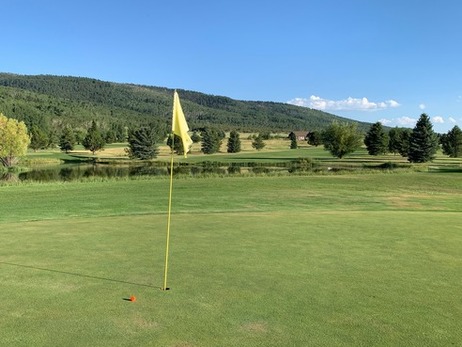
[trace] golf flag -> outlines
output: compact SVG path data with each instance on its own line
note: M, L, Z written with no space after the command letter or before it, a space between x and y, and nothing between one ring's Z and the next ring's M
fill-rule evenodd
M185 158L193 142L188 134L189 129L185 119L184 113L183 113L178 94L175 90L174 95L173 113L172 122L172 132L181 138L183 145L184 153Z

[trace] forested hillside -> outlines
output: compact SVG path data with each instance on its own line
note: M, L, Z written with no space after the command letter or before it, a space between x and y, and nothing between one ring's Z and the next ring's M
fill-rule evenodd
M143 123L159 121L166 123L170 122L173 96L173 90L167 88L106 82L88 78L43 75L33 76L0 73L0 111L7 116L24 121L29 128L34 125L47 131L59 131L65 126L87 129L92 120L96 120L102 128L108 129L135 126ZM306 131L323 129L335 119L346 121L346 119L316 110L299 107L283 103L251 101L239 101L226 97L209 95L198 92L178 90L189 125L193 129L213 125L225 130L236 130L244 132L279 131L286 132L296 130ZM369 124L359 122L359 129L367 129Z

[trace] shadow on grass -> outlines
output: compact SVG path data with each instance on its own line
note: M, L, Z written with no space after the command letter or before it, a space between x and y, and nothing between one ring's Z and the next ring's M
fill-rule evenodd
M159 286L155 286L146 284L136 283L108 278L96 276L82 274L70 272L43 268L27 265L12 263L0 261L0 264L3 264L12 266L25 268L37 270L50 272L63 274L80 277L100 280L113 282L133 285L154 288L159 288Z

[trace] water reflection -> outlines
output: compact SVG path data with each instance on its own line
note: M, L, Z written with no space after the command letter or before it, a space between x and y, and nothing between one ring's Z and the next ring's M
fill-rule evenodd
M34 169L30 171L21 173L18 176L21 181L39 181L43 182L56 181L71 181L83 178L99 177L100 178L128 177L139 176L167 175L168 173L166 167L156 167L147 165L139 166L102 165L94 164L96 165L69 165L57 167L38 169Z
M105 164L83 165L65 165L54 167L35 169L17 174L16 179L23 181L38 181L42 182L59 181L71 181L75 180L95 177L102 178L129 178L143 176L165 176L170 175L170 168L163 165L147 164L149 165L113 165ZM205 162L195 165L184 165L174 166L173 175L189 175L194 176L214 174L217 175L238 175L246 173L260 174L264 174L276 171L295 172L293 167L244 166L234 163L223 166L223 164L211 162Z
M98 163L94 164L63 164L58 166L42 168L36 168L26 172L22 172L18 174L6 175L0 178L2 180L38 181L42 182L59 181L70 181L88 178L127 178L143 176L166 176L170 174L170 170L166 163L130 164L105 164ZM173 171L173 175L189 175L193 176L214 174L219 175L264 174L277 172L290 174L299 172L314 171L319 169L311 160L301 159L296 161L283 163L276 163L267 165L260 163L251 162L243 163L224 163L209 161L193 164L182 163L181 165L175 165Z

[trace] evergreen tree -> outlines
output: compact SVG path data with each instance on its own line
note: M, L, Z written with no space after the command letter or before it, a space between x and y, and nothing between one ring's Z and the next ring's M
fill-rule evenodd
M128 138L128 143L129 147L126 151L130 159L148 160L156 158L159 152L157 144L160 136L155 130L154 128L147 126L143 126L137 129L129 131Z
M437 137L432 128L432 124L431 124L430 119L426 114L422 114L416 124L411 134L409 142L409 146L408 161L415 163L422 163L430 161L434 158L438 145L438 141Z
M232 132L231 130L230 136L228 140L227 147L227 152L230 153L237 153L241 151L241 143L238 132L233 130Z
M201 138L197 131L194 131L191 137L191 138L194 144L195 143L199 143L201 140Z
M260 134L254 139L254 141L252 143L252 147L256 149L256 150L260 150L264 148L266 144L264 143L263 138Z
M408 128L395 128L390 130L389 137L389 146L390 152L397 153L404 157L407 157L409 152L409 143L412 130Z
M47 135L45 131L42 130L42 129L35 125L33 125L30 134L31 141L29 147L35 151L40 149L44 149L47 148L49 140Z
M447 134L443 134L440 141L442 145L443 153L451 157L456 158L462 156L462 131L456 124Z
M65 127L62 134L60 138L59 145L61 151L65 151L67 153L72 150L73 150L76 142L76 138L73 129L69 127Z
M307 140L308 144L316 147L322 144L322 137L320 132L316 131L312 131L307 134Z
M366 146L369 154L375 156L387 153L388 145L388 136L385 132L381 123L377 122L372 124L364 139L364 143Z
M334 156L340 159L346 155L355 151L361 147L363 136L358 132L356 123L339 123L334 121L329 127L325 129L322 135L324 147L327 150Z
M182 155L184 154L183 143L181 137L175 134L173 140L174 138L173 144L174 148L173 149L176 154ZM170 148L172 151L172 138L171 134L169 134L167 140L167 144Z
M96 122L93 119L91 127L88 129L87 134L83 140L82 143L85 149L90 150L93 154L94 155L96 151L102 150L105 146L105 142L103 137L100 131L97 126Z
M211 154L219 152L221 146L222 140L225 137L223 132L216 128L211 127L207 127L202 130L201 136L202 140L201 151L205 154Z
M298 147L296 134L293 132L291 132L288 137L289 137L290 141L291 141L290 148L291 149L297 149Z
M114 143L117 139L115 131L112 129L110 129L106 132L105 137L105 143L108 144Z

